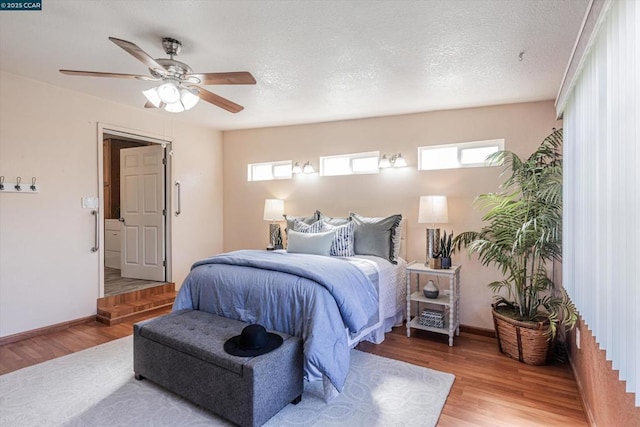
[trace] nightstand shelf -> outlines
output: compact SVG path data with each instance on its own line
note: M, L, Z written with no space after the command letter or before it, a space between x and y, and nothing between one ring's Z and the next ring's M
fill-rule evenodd
M415 301L425 303L436 304L446 306L451 306L459 300L459 296L454 296L452 299L448 290L443 291L445 292L440 292L439 297L434 299L425 297L422 291L416 291L411 294L411 301Z
M453 346L454 335L459 335L460 317L460 266L453 266L449 269L431 269L422 262L418 261L413 261L407 265L407 337L410 337L411 328L418 329L449 335L449 345ZM439 306L444 312L444 327L438 327L426 326L419 323L420 313L420 304L429 304L433 306ZM438 278L443 277L448 278L448 289L440 289L440 295L436 298L426 298L423 294L420 284L420 275L431 276ZM411 301L418 303L417 315L412 318L411 313ZM416 284L415 291L411 293L411 277L412 273L416 275Z
M419 323L417 315L410 321L409 326L410 328L419 329L432 332L444 334L449 334L449 325L447 320L445 320L444 325L442 328L436 327L426 326Z

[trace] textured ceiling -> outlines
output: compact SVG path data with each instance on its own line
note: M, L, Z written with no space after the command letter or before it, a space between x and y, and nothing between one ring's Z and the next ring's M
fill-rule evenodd
M154 85L147 81L66 76L57 72L61 68L122 73L146 74L146 67L107 39L111 36L134 42L154 58L165 57L160 41L164 35L182 40L183 48L177 59L190 65L197 72L251 71L258 83L254 86L209 86L205 87L246 107L235 115L204 102L179 117L163 111L152 112L224 130L305 123L550 99L555 98L589 0L314 1L177 1L161 0L109 1L43 0L43 12L0 12L0 66L2 70L138 108L146 102L141 91ZM523 61L517 57L524 50Z

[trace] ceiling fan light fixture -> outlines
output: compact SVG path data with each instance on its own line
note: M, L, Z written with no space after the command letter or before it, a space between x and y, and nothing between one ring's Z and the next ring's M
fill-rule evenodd
M168 81L158 87L157 90L159 96L162 102L166 104L171 104L175 103L179 101L181 96L180 91L175 83L171 81Z
M161 108L162 101L158 93L158 89L159 88L156 87L143 91L143 95L145 96L147 100L157 108Z
M184 106L184 110L189 110L197 104L200 99L194 91L194 90L184 88L180 90L181 94L181 102Z
M194 73L190 66L173 58L180 53L181 41L166 36L162 40L162 45L165 52L170 58L153 58L141 48L132 42L114 37L109 37L109 40L142 63L148 68L150 75L142 75L106 72L71 70L64 69L58 70L63 74L75 76L104 77L160 82L160 86L142 92L147 99L144 108L163 108L168 111L179 112L191 109L198 103L200 98L209 103L232 113L239 113L244 107L198 86L189 87L196 84L215 85L252 85L257 83L249 71L202 73ZM181 105L171 105L177 103Z
M181 101L180 103L180 101L174 103L168 104L165 105L164 109L169 112L173 113L177 113L184 112L185 108Z

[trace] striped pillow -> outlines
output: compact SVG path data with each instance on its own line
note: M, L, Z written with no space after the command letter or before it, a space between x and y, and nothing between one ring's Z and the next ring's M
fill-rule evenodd
M307 233L317 233L325 231L329 231L324 229L324 222L320 220L309 224L306 223L295 218L294 223L294 231L298 232Z
M342 257L351 256L355 256L354 243L354 230L355 224L352 222L348 222L347 224L336 226L328 223L324 223L324 231L335 231L335 236L331 247L330 254L332 256L338 256Z

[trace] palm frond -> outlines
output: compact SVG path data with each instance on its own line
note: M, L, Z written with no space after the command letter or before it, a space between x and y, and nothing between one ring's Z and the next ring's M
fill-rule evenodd
M489 287L499 295L498 299L517 309L523 319L533 320L543 312L551 322L549 333L555 335L558 324L574 327L577 316L577 312L565 292L550 279L545 268L545 262L562 259L562 129L554 130L527 159L521 159L515 152L501 151L488 156L487 160L495 164L501 164L504 181L497 192L479 195L474 202L474 206L483 212L483 220L487 224L479 231L469 231L461 233L453 239L452 244L458 251L465 246L470 254L476 254L483 266L494 265L505 276L504 280L490 283ZM506 298L500 294L507 292Z

